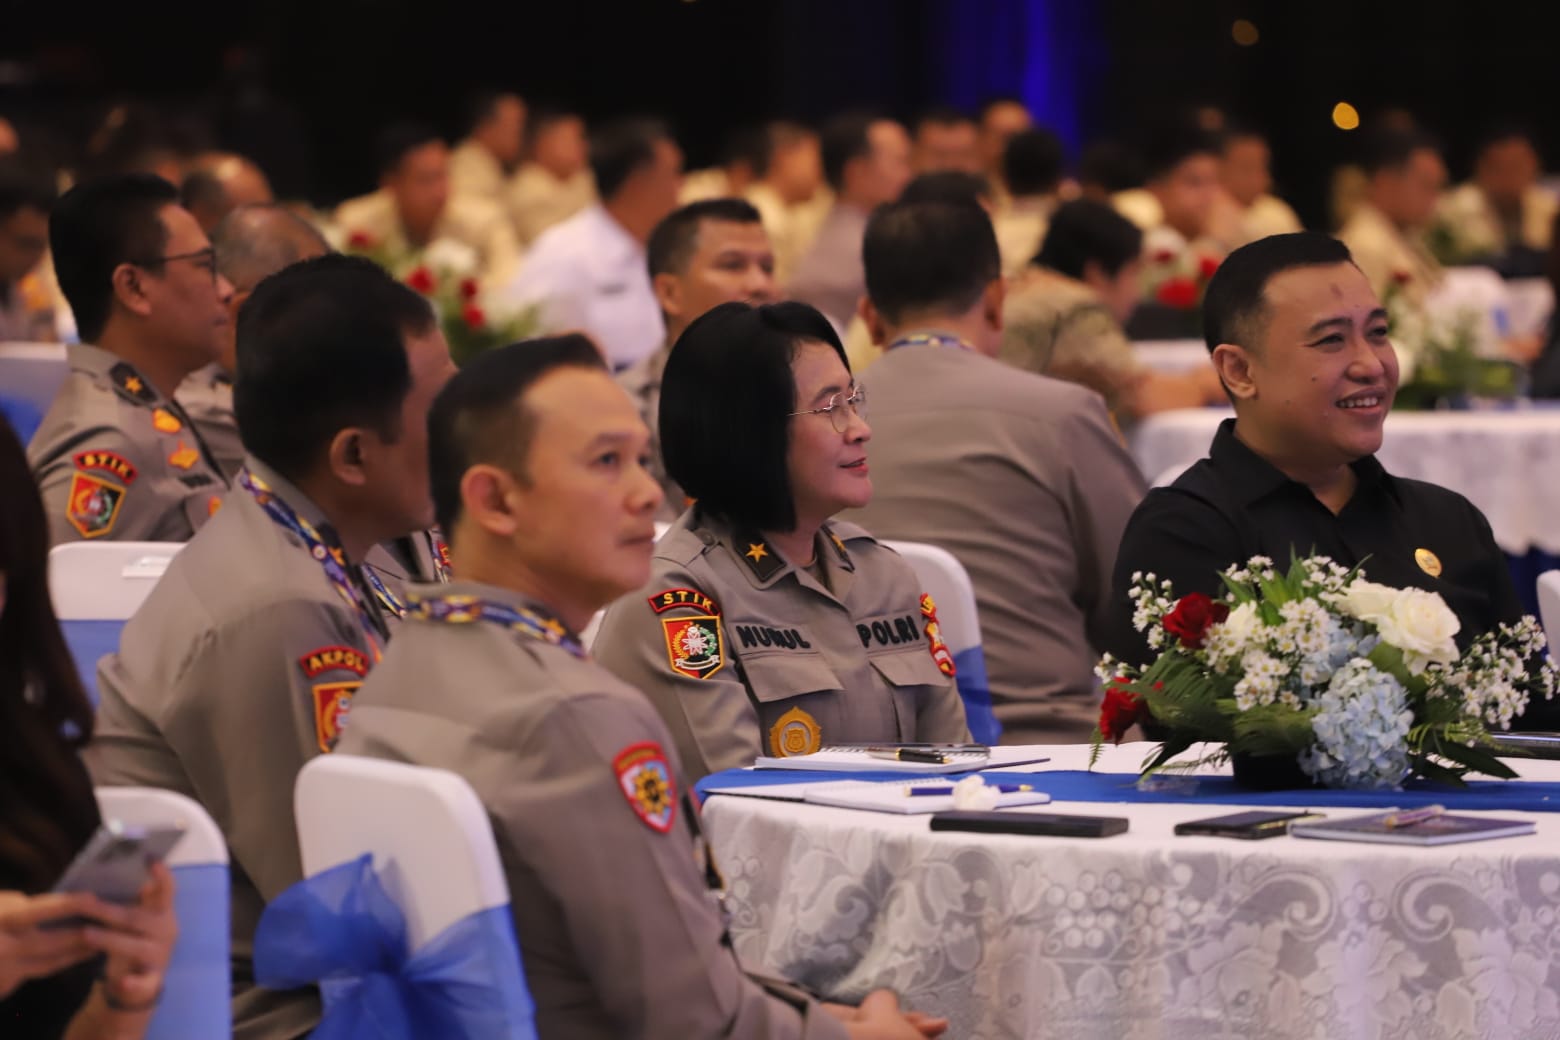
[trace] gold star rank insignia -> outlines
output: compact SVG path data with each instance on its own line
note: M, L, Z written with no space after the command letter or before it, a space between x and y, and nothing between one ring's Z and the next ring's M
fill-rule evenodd
M750 543L748 552L743 555L753 560L756 564L769 554L763 543Z
M135 376L130 376L125 381L125 386L127 390L134 394L139 394L142 390L144 384L140 378Z

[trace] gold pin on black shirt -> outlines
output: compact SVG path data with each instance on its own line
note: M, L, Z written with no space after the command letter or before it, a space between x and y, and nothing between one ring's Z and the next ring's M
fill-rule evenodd
M1431 550L1422 547L1415 550L1414 557L1417 564L1424 572L1433 577L1439 577L1442 573L1443 568L1440 560Z

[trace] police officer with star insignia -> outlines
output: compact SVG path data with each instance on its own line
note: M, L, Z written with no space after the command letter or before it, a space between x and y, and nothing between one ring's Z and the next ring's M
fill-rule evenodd
M79 184L60 199L50 216L50 241L56 274L84 342L66 347L70 372L28 447L29 460L45 503L53 545L88 538L185 542L217 511L229 485L216 460L173 394L185 377L217 359L228 320L226 305L233 288L217 270L215 252L193 216L179 205L176 188L155 175L135 174Z
M838 512L870 501L864 389L853 379L839 338L824 315L804 304L722 304L692 323L670 353L662 385L660 432L666 470L695 501L658 543L649 585L609 608L592 651L607 668L646 694L665 720L693 777L752 763L755 757L806 754L829 744L861 742L967 742L969 733L949 651L941 638L934 608L908 564L858 526L830 519Z
M731 947L719 907L720 874L699 836L697 813L666 727L642 695L589 660L577 635L603 603L646 581L661 490L648 469L649 435L630 396L614 384L592 342L578 334L514 344L475 358L440 394L429 417L429 462L438 523L449 534L455 582L412 590L408 616L384 660L359 691L339 751L452 770L470 782L486 808L506 871L515 926L540 1037L597 1040L623 1038L914 1038L940 1035L948 1023L899 1009L894 994L879 990L856 1007L820 1003L790 984L746 976Z
M100 708L87 763L96 784L161 787L189 795L206 807L222 830L230 851L235 1040L279 1040L303 1035L318 1022L318 999L311 989L278 994L253 986L251 938L265 903L302 877L291 798L296 774L306 761L335 747L357 690L393 637L382 581L362 563L373 546L431 526L432 506L426 479L426 419L429 405L453 370L446 341L424 299L366 259L331 255L295 264L259 283L238 319L235 409L249 453L224 508L176 557L122 633L119 650L99 663Z

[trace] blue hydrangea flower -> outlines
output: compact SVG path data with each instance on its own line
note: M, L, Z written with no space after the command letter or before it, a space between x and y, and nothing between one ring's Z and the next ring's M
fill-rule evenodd
M1317 742L1299 756L1299 764L1304 771L1328 787L1362 789L1395 789L1401 786L1409 767L1407 739L1413 720L1406 689L1392 676L1377 669L1366 660L1357 658L1337 669L1329 686L1312 701L1318 710L1311 724Z

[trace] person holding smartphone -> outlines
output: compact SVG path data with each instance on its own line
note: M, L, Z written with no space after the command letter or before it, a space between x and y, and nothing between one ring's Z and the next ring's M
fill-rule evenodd
M20 441L9 426L0 424L0 561L0 806L0 1016L0 1036L76 1040L134 1040L142 1036L158 1001L176 933L171 873L158 863L134 906L117 906L85 893L60 894L49 891L101 824L92 786L78 753L93 733L93 715L55 618L47 589L48 526Z

